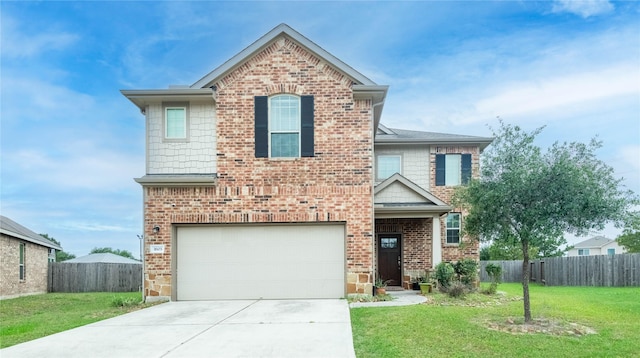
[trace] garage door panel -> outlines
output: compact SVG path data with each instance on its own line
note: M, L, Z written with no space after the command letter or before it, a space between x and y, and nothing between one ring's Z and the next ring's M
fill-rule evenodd
M338 298L345 296L345 243L344 225L264 225L260 226L244 225L179 227L177 231L176 286L178 300L281 298Z

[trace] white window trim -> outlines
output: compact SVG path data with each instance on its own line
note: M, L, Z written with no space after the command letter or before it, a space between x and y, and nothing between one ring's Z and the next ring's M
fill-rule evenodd
M457 212L452 212L447 214L447 216L450 215L458 215L459 228L449 228L448 225L448 221L446 217L445 219L445 236L444 240L446 245L460 245L461 237L462 215L461 213ZM450 230L456 230L458 233L458 242L448 242L448 231Z
M190 107L188 102L164 102L162 106L162 132L163 142L188 142L190 138ZM181 138L173 138L167 137L167 109L184 109L185 113L184 123L185 129L185 136Z
M383 157L387 157L387 158L391 157L400 159L399 160L399 171L398 173L402 175L403 169L403 158L401 154L379 154L381 155L376 155L376 166L375 170L376 180L378 181L382 181L388 179L390 176L389 177L381 178L378 171L379 165L379 158Z
M300 96L292 94L286 93L282 93L284 94L279 94L269 97L267 102L268 104L268 146L269 158L278 159L282 159L287 160L299 158L301 157L302 145L302 125L301 100ZM298 102L298 111L297 115L298 119L298 131L278 131L272 130L272 118L271 107L272 99L279 97L284 97L284 96L297 98ZM289 157L276 157L272 156L272 134L298 134L298 151L297 156Z

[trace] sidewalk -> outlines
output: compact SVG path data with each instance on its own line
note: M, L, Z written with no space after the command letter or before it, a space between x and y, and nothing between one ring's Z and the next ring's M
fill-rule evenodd
M372 302L353 302L349 304L350 308L367 307L376 307L399 306L414 305L423 303L427 301L426 297L419 294L420 291L408 290L401 291L387 291L387 294L391 295L394 299L390 301Z

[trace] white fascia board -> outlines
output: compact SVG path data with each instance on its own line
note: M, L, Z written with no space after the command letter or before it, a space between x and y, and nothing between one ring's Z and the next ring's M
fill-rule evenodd
M201 88L197 89L187 88L171 88L169 89L157 89L135 90L121 90L121 93L133 103L142 111L144 111L147 105L165 101L182 101L205 100L215 101L215 94L213 90L209 88Z

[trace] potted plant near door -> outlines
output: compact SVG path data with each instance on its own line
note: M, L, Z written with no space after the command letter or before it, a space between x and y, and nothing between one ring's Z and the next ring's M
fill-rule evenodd
M386 289L388 282L388 280L383 280L382 278L378 277L375 281L374 285L375 289L375 294L378 295L382 295L386 294Z
M421 294L425 294L433 292L432 291L433 284L431 283L429 279L425 278L421 278L421 280L419 283Z

